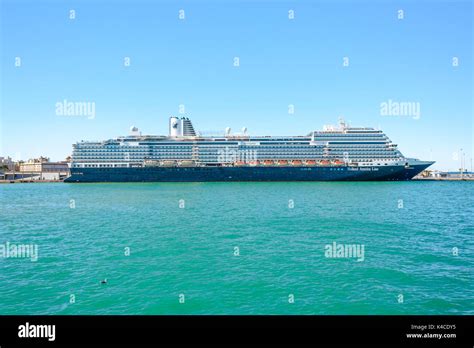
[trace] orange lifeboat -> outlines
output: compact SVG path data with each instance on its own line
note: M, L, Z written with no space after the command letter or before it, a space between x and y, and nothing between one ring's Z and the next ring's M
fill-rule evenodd
M288 161L286 160L278 160L278 165L288 165Z
M300 160L293 160L292 163L293 166L298 166L302 165L302 161Z
M338 160L340 159L337 159L333 161L333 164L338 165L343 165L344 163L345 162Z
M270 166L274 164L274 161L272 160L264 160L264 165L266 166Z
M249 165L254 166L256 166L260 164L261 163L257 160L255 161L251 161L250 160Z
M314 160L306 160L306 165L314 166L316 163L316 161Z
M236 167L237 166L241 166L245 165L245 162L243 161L239 161L235 162Z
M330 161L328 160L321 160L320 163L322 165L329 165L330 163Z

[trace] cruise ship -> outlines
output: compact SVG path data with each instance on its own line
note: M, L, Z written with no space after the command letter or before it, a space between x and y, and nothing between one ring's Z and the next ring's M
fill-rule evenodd
M136 127L131 127L129 135L103 141L81 141L73 145L70 175L65 182L195 182L218 181L366 181L409 180L435 162L405 157L382 131L374 128L352 127L340 120L338 126L326 126L320 131L313 131L305 136L249 136L245 128L237 134L232 134L229 128L219 136L205 136L196 131L190 119L186 117L169 117L169 134L165 136L142 135Z

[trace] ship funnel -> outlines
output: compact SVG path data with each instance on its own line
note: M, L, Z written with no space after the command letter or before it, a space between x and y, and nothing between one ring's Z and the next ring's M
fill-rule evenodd
M181 135L181 129L179 119L176 117L172 116L169 120L169 136L172 137L176 137Z
M183 117L179 119L179 118L172 116L169 121L169 136L171 137L190 136L196 136L196 133L192 124L191 120L188 118Z
M192 124L191 120L189 120L189 118L182 117L180 121L181 123L181 128L182 136L196 136L196 133Z

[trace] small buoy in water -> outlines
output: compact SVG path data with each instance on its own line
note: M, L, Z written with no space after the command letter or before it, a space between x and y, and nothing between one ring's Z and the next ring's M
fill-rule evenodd
M101 281L101 284L106 284L107 283L107 279L105 279Z

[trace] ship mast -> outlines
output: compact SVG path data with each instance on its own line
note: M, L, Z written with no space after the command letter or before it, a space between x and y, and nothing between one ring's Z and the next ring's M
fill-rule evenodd
M346 125L345 121L343 117L339 117L339 125L341 129L341 130L345 130L346 129Z

